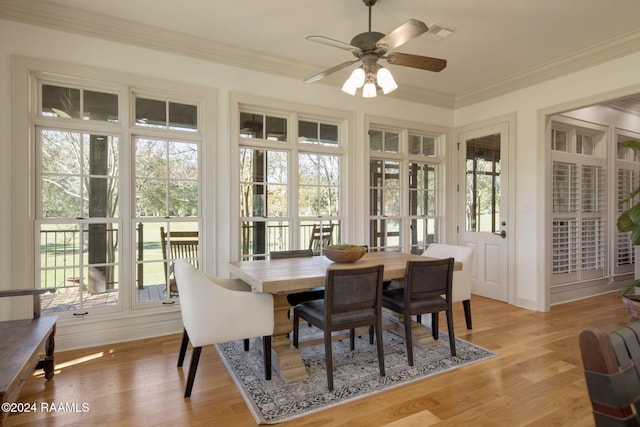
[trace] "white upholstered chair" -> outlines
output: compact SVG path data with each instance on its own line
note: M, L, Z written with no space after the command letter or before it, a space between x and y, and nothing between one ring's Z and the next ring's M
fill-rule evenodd
M454 260L462 263L462 270L454 271L453 275L452 298L453 303L462 301L464 309L466 323L467 329L472 329L471 307L470 306L473 253L473 247L434 243L429 245L422 255L426 257L439 258L444 258L453 257Z
M203 346L242 339L245 340L245 350L248 349L248 338L262 337L264 349L265 376L267 380L271 379L271 338L274 328L273 295L266 293L251 292L250 287L240 280L230 279L212 278L199 271L188 261L181 259L174 262L174 274L180 290L180 304L184 329L184 333L177 366L182 366L188 341L192 344L193 350L185 392L185 398L190 396L201 351Z

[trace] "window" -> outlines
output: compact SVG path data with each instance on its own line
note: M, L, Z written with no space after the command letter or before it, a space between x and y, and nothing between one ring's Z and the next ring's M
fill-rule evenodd
M272 251L310 248L313 227L326 226L331 230L331 240L334 244L340 241L340 227L342 220L341 203L341 160L345 143L340 119L320 119L293 111L265 111L260 108L240 106L239 116L240 200L240 255L243 260L264 258Z
M404 128L395 129L384 125L379 127L374 125L369 131L369 210L370 214L369 235L370 250L409 251L420 255L428 245L439 240L441 221L440 201L442 197L440 178L442 171L442 150L439 145L443 138L425 131L417 131Z
M607 261L608 252L607 237L607 204L606 193L607 171L605 166L606 150L598 144L604 140L604 134L590 129L555 123L552 132L552 178L552 288L552 292L561 290L561 285L604 277L608 274Z
M38 90L38 116L33 119L37 143L36 158L37 170L35 227L39 237L37 267L40 287L56 287L55 295L45 294L42 299L44 313L55 313L60 316L83 315L128 310L123 301L133 301L132 307L154 306L178 296L171 275L172 256L161 244L161 232L192 231L198 233L201 228L200 187L200 155L203 138L199 123L199 96L134 92L125 84L95 82L91 87L80 77L62 77L58 80L34 75L33 80ZM123 165L132 165L131 171L123 171ZM121 110L130 104L134 111ZM133 117L130 124L124 117ZM197 264L199 255L192 259Z
M627 140L634 139L640 139L639 135L618 131L616 137L617 149L616 172L616 182L617 200L623 201L627 199L631 192L640 186L640 156L634 149L622 147L621 143ZM629 233L621 233L615 230L616 236L614 267L614 273L621 273L633 271L633 265L635 261L634 247L630 239ZM623 212L630 208L633 204L637 202L639 196L637 194L633 199L618 204L614 212L616 212L616 218Z

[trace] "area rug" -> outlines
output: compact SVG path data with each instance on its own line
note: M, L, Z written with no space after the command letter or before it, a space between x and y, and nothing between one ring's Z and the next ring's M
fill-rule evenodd
M324 349L323 344L300 349L308 374L308 379L286 384L275 372L271 381L265 381L261 344L255 341L248 352L244 352L242 340L216 345L217 350L241 392L246 403L258 424L276 424L397 387L463 366L496 356L493 352L456 337L456 357L450 355L448 335L441 332L438 339L424 348L414 346L414 366L410 367L407 362L405 339L385 330L383 335L386 377L379 376L376 346L370 345L368 335L356 339L355 351L349 351L349 339L333 342L334 392L327 390ZM318 328L300 326L301 342L306 334L318 334Z

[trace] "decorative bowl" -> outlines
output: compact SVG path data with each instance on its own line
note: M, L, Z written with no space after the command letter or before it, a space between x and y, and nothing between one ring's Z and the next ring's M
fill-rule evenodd
M366 253L366 249L361 246L355 245L341 244L339 245L332 245L324 247L322 251L323 255L332 261L338 263L352 263L358 261Z

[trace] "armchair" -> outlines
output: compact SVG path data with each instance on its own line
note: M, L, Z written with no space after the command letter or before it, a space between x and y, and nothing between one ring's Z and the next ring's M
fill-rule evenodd
M462 301L464 310L467 329L472 329L471 307L470 306L473 256L473 247L442 244L434 244L429 245L423 253L423 256L435 258L446 258L453 257L455 261L462 263L462 270L454 271L453 275L452 294L452 301L453 303Z
M236 280L212 278L195 269L191 263L184 259L179 259L174 262L174 272L180 291L180 304L184 328L183 340L179 358L178 366L182 366L187 341L191 341L193 349L184 398L190 397L202 347L207 345L262 336L266 379L271 380L271 338L274 328L273 295L265 293L249 292L240 290L242 283Z

